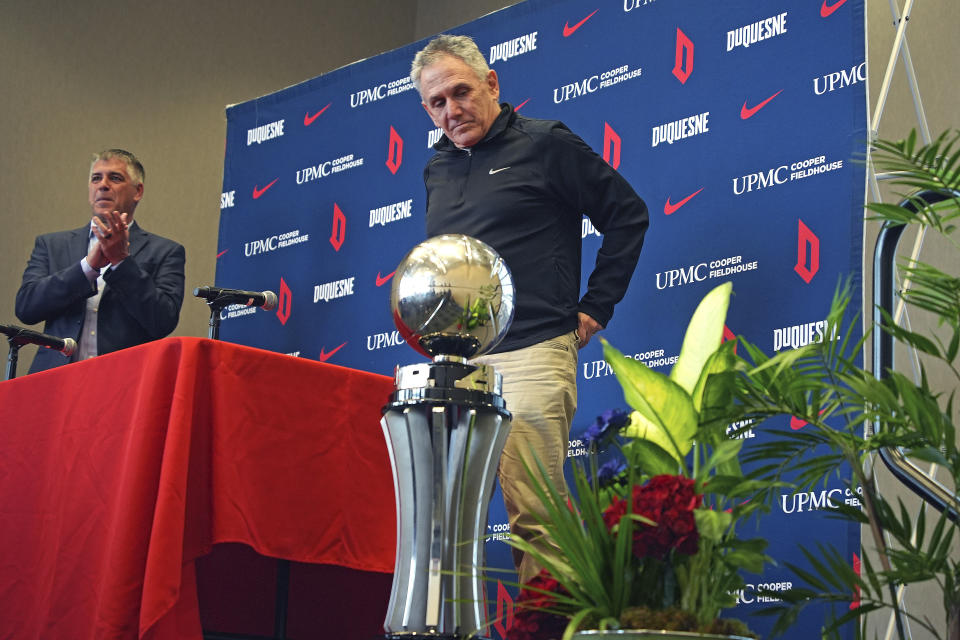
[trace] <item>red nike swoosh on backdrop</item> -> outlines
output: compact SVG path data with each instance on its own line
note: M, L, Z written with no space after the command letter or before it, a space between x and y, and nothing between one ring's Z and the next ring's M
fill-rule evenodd
M820 14L822 18L828 17L833 13L841 6L847 1L845 0L840 0L829 6L827 2L828 1L824 0L820 9Z
M216 259L218 259L222 256L227 252L230 250L228 249L226 249L220 252L216 255Z
M276 183L279 178L278 177L261 189L258 188L257 185L254 186L252 195L253 199L257 199L261 196Z
M600 9L593 10L594 11L577 23L572 27L569 26L569 21L565 22L563 33L563 37L568 37L576 31Z
M525 100L521 103L515 107L514 106L514 111L518 111L520 109L526 104L528 103L530 99L528 98L529 99Z
M664 215L671 215L684 205L695 196L701 192L704 189L702 188L694 192L675 204L671 204L669 196L667 199L664 206Z
M780 90L765 100L754 107L748 108L745 100L741 110L740 116L742 120L750 118L767 105L772 100L780 94L784 90Z
M325 107L312 116L305 114L303 122L305 126L309 126L325 111L330 107L332 103L328 103Z
M327 360L344 346L348 343L346 341L340 345L329 352L325 352L322 347L318 359L321 362L326 362Z
M381 272L380 274L379 270L376 279L376 287L380 287L387 283L391 279L395 273L395 271L390 273L386 276L381 276Z

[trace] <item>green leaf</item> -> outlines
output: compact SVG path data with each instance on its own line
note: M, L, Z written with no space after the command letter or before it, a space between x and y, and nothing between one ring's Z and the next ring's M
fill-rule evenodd
M950 460L943 455L938 447L925 446L923 447L910 448L907 453L908 457L927 462L943 466L949 468L951 464Z
M698 532L701 537L712 541L718 544L722 539L724 534L729 527L732 521L732 517L730 513L703 508L698 508L693 512Z
M891 335L897 340L935 357L941 357L940 351L932 340L921 334L910 331L899 326L894 323L892 318L886 310L880 309L884 319L883 330Z
M664 375L650 369L640 362L626 357L601 337L605 359L611 366L623 389L625 400L641 416L635 420L636 414L631 415L631 424L626 431L628 436L654 441L671 454L680 463L692 447L692 442L698 426L698 419L690 397L684 389Z
M739 362L734 352L737 342L731 340L722 344L715 352L710 355L703 368L692 394L695 410L701 412L704 405L729 413L734 394L734 387L736 380L733 374Z
M668 442L666 445L670 450L664 448L651 439L646 439L641 437L630 443L628 455L630 460L642 474L652 476L666 474L677 474L682 468L682 462L672 453L673 445ZM630 435L628 430L627 435Z
M688 325L678 359L671 372L670 377L689 393L693 393L706 362L721 344L724 324L732 290L732 283L726 282L711 290L699 303Z
M736 550L729 553L725 556L725 560L730 564L737 567L756 574L761 574L763 570L765 562L767 558L764 554L760 554L744 550Z
M954 330L951 339L945 353L945 358L947 362L951 362L955 359L960 348L960 331Z
M740 451L744 442L743 440L727 440L720 443L712 452L706 463L698 470L698 481L706 482L710 473L715 469L722 466L726 463L737 460Z

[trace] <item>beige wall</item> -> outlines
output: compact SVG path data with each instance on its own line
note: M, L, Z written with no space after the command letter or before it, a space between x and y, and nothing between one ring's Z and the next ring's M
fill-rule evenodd
M505 7L517 4L516 0L476 0L469 3L444 0L418 0L415 27L415 39L425 38L468 22Z
M907 30L907 41L930 130L934 137L947 128L960 128L960 76L955 69L960 56L960 41L955 36L959 17L956 2L948 1L916 2ZM895 34L890 3L884 0L868 0L868 33L871 109L876 108L883 78L890 56ZM890 91L878 128L880 136L890 139L902 138L918 125L914 104L902 61L898 61ZM909 613L932 620L944 638L943 605L939 590L930 585L911 586L905 591L904 600ZM958 273L957 252L940 239L930 236L925 242L920 258L954 274ZM913 512L920 508L920 501L884 471L880 471L882 493L888 497L899 495ZM929 371L932 388L948 391L956 387L955 378L944 370L934 367ZM882 639L888 630L889 614L874 614L870 636L876 631ZM907 375L913 375L908 353L897 350L897 367ZM866 245L871 262L878 226L868 223ZM914 313L910 319L914 330L930 329L930 321ZM913 640L927 640L935 636L912 623ZM913 234L906 234L900 245L908 254L913 245ZM884 198L890 201L899 200L884 187ZM928 509L928 523L932 523L939 514ZM864 547L873 547L873 542L864 535ZM869 291L864 295L870 303ZM868 287L872 280L865 278ZM868 273L872 272L868 262Z

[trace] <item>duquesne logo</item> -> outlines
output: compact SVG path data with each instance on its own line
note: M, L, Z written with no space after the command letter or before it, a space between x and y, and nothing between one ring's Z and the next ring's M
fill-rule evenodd
M709 111L698 114L655 126L652 129L652 148L662 143L672 144L677 141L694 136L709 133Z
M826 320L819 320L773 329L773 351L777 352L787 349L798 349L811 344L833 341L839 338L835 329L830 327Z
M218 259L223 256L223 255L229 251L229 249L224 249L224 250L220 252L216 255L216 259Z
M726 51L729 52L738 47L748 48L765 40L787 34L787 18L788 14L786 11L777 15L753 22L747 25L728 31L726 35Z
M613 169L618 169L620 164L622 140L618 133L610 126L608 122L604 122L603 158Z
M331 106L332 102L311 116L309 113L305 114L303 120L304 126L309 126L322 114Z
M514 57L536 50L537 46L536 38L539 32L535 31L493 46L490 48L489 63L492 65L498 60L506 61Z
M742 120L748 119L757 113L782 92L783 90L781 89L760 103L753 107L747 107L747 103L745 100L741 109L740 116Z
M808 227L803 223L802 219L798 219L797 258L797 262L793 269L808 285L819 270L819 262L820 252L819 237Z
M345 342L328 352L326 352L322 346L318 357L318 361L325 362L338 351L348 343Z
M334 204L333 217L332 221L331 234L329 241L335 250L339 252L345 240L346 224L346 217L336 202Z
M412 208L413 198L406 199L408 200L393 203L375 208L370 210L369 223L369 227L373 227L376 225L384 226L400 220L409 219L412 215Z
M283 326L290 318L292 306L292 292L282 276L280 281L277 311L276 315Z
M394 276L395 272L396 271L392 272L385 276L381 276L381 272L378 271L376 278L376 286L381 287L385 284Z
M314 292L313 301L315 304L322 301L326 303L338 299L354 295L355 275L342 279L314 285Z
M591 13L577 23L571 27L569 24L569 21L565 22L563 30L563 37L570 37L574 33L596 13L600 9L596 9Z
M268 184L262 188L258 188L258 184L254 186L252 195L253 199L258 199L277 182L279 178L276 178Z
M831 4L828 4L827 0L823 0L820 10L820 16L825 19L831 15L847 1L845 0L839 0Z
M514 618L514 601L510 594L504 586L502 582L498 580L497 587L497 614L495 619L494 628L500 633L500 637L507 637L507 631L513 626Z
M682 84L686 83L693 71L694 55L694 42L678 27L676 33L675 63L672 73Z
M529 102L530 99L528 98L514 108L515 113L516 112Z
M692 193L676 203L671 203L669 196L664 205L664 215L671 215L686 204L703 190L701 187L700 189Z
M285 120L283 119L274 122L248 129L247 134L247 146L254 144L259 144L280 137L284 136L284 124Z
M402 164L403 150L403 139L391 125L389 130L388 157L385 163L391 173L395 175Z

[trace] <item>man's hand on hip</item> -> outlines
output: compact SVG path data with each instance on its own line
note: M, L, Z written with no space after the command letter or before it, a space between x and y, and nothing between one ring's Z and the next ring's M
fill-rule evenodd
M595 333L605 328L593 318L582 312L578 312L578 323L577 334L579 339L579 343L578 347L582 349L590 340Z

